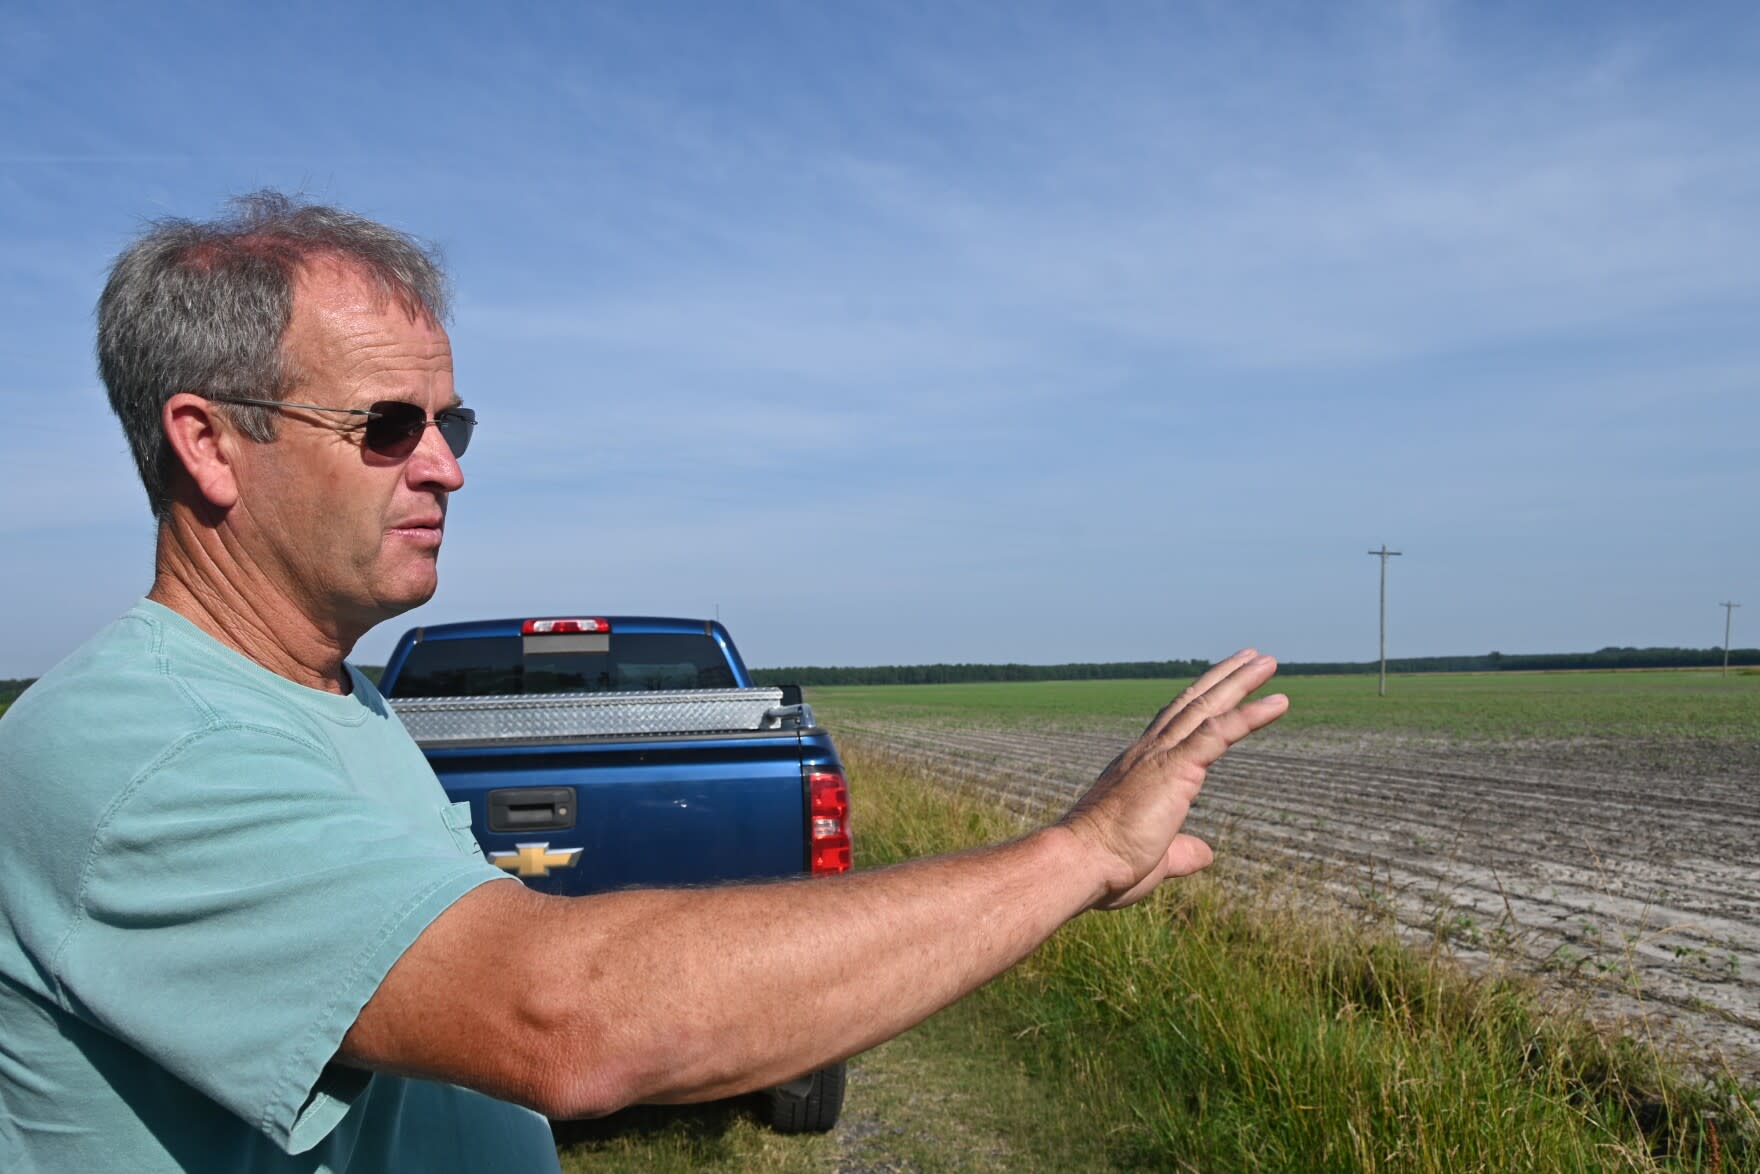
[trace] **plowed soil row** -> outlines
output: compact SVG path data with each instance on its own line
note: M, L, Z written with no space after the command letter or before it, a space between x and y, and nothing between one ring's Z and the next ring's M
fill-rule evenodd
M1284 734L1273 729L1236 748L1213 769L1187 828L1241 860L1271 869L1305 860L1322 883L1354 903L1389 913L1410 933L1441 937L1466 958L1507 961L1589 996L1591 1009L1686 1042L1701 1060L1760 1082L1760 746L1596 740L1489 745L1371 735ZM1117 728L1048 730L980 728L863 719L832 723L837 736L927 767L951 786L982 792L1024 813L1049 814L1063 807L1129 742L1131 733Z

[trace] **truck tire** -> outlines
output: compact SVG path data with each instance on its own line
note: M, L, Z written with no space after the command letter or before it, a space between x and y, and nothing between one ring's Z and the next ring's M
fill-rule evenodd
M838 1062L785 1085L770 1089L766 1092L769 1125L778 1132L785 1134L829 1132L838 1121L843 1103L847 1070L845 1062Z

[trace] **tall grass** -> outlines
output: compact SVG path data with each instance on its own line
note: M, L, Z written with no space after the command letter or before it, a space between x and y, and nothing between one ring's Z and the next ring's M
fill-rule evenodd
M1732 1170L1760 1168L1759 1127L1751 1092L1693 1082L1651 1051L1543 1009L1536 991L1514 979L1470 975L1443 952L1411 947L1384 925L1328 900L1289 874L1249 877L1218 868L1170 886L1133 910L1078 918L1019 967L975 996L996 1020L1031 1044L1025 1051L1042 1078L1067 1085L1068 1110L1107 1119L1107 1166L1152 1169L1349 1171L1577 1170ZM898 761L850 752L858 846L870 866L1017 835L1011 816L984 801L952 795Z

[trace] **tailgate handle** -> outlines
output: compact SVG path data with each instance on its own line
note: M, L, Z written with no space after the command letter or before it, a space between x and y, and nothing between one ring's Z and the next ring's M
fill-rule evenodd
M517 832L573 828L576 821L575 793L572 786L492 790L488 795L488 830L492 832Z

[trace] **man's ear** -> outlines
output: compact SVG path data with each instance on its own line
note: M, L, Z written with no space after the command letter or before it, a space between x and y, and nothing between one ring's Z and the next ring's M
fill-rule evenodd
M202 499L209 505L220 510L230 509L238 500L235 460L237 433L228 423L221 420L212 402L196 394L181 391L167 399L162 412L162 421L167 441Z

